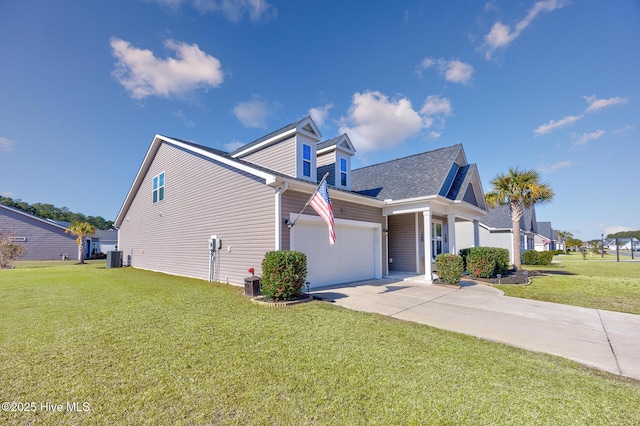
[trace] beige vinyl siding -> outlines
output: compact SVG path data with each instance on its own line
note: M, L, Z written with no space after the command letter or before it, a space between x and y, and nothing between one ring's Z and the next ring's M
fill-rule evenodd
M334 214L334 218L379 223L380 223L384 229L385 223L381 208L368 206L339 200L332 198L332 205ZM288 219L292 212L296 217L312 194L298 192L289 190L285 192L282 197L282 220ZM286 225L282 226L282 247L285 251L290 249L290 231ZM383 234L382 243L382 271L383 275L387 275L386 264L386 244L385 237ZM304 210L304 214L317 216L316 212L309 206ZM340 238L339 232L335 238ZM332 189L328 188L331 196Z
M130 255L133 267L180 275L208 279L209 273L208 238L214 233L224 242L220 257L219 281L243 285L245 277L249 276L248 268L253 267L258 275L261 271L261 261L266 251L273 250L275 242L274 205L274 191L261 180L250 175L163 143L160 147L120 227L119 249L123 251L125 262ZM165 172L165 200L153 204L152 199L152 178L161 172Z
M335 151L330 151L330 152L320 155L317 156L317 167L320 167L332 164L335 164L336 160L336 158Z
M474 223L471 221L461 221L455 223L455 235L456 239L455 243L458 250L474 247Z
M281 173L290 176L296 176L296 138L293 137L286 140L270 146L248 155L241 158L252 163Z
M479 231L479 238L480 246L485 247L490 247L503 248L508 250L510 254L510 262L514 262L514 257L512 244L513 240L513 233L509 230L495 230L491 232L481 225Z
M416 272L416 225L414 212L409 214L392 215L388 217L389 235L389 258L393 259L393 262L388 264L390 272ZM422 255L424 259L424 250ZM423 264L422 269L425 269Z

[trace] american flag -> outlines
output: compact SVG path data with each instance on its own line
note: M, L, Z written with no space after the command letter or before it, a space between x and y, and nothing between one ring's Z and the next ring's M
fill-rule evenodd
M331 201L329 195L328 186L325 180L323 181L312 198L310 203L311 207L315 210L322 219L327 223L329 232L329 245L335 244L336 238L334 220L334 218Z

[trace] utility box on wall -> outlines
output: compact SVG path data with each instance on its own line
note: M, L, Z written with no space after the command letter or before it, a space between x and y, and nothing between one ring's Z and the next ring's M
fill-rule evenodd
M244 292L246 296L255 297L260 294L260 278L256 276L252 276L245 279L245 290Z

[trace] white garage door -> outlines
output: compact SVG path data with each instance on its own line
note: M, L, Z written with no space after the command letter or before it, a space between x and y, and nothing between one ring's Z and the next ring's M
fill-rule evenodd
M324 222L306 218L297 220L292 233L292 250L304 252L307 256L308 280L311 284L311 288L335 284L376 278L380 278L380 270L379 225L362 222L336 221L336 243L330 246L327 226Z

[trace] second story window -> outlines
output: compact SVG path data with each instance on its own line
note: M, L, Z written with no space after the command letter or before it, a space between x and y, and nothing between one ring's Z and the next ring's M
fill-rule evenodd
M155 203L164 200L165 192L165 173L163 172L153 178L153 203Z
M311 146L304 144L303 145L303 175L306 177L311 177Z
M340 158L340 185L346 187L347 185L347 160L344 158Z

